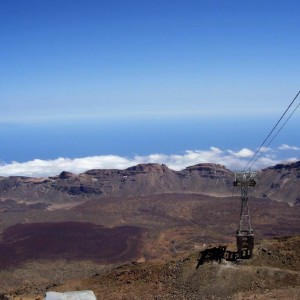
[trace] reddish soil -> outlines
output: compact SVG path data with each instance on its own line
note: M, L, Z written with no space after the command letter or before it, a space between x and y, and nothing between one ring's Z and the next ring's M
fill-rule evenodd
M62 292L76 289L81 290L89 289L94 291L97 299L115 300L136 299L151 300L155 299L190 300L203 299L226 300L266 299L299 300L300 282L300 237L287 237L261 241L255 246L253 259L236 262L223 261L219 264L215 262L206 263L196 268L199 257L196 252L190 252L170 258L156 260L138 264L128 264L118 267L107 273L91 276L93 277L67 282L61 286L50 287L52 291ZM21 299L21 294L16 300L23 299L24 292Z
M17 265L25 261L39 259L59 259L63 258L71 260L90 260L102 263L117 263L135 259L139 257L142 246L142 241L143 229L135 226L121 226L112 228L108 228L90 223L72 222L56 222L52 223L42 223L20 224L7 228L2 234L2 239L0 243L0 268Z

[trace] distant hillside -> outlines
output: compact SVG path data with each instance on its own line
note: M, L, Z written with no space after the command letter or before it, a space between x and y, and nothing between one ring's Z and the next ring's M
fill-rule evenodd
M0 177L0 198L3 200L8 199L29 202L64 203L108 196L120 197L141 196L166 193L198 193L207 195L222 196L227 196L240 193L237 188L233 188L232 184L234 177L234 173L221 165L217 164L200 164L189 167L181 171L176 171L172 170L165 165L155 164L141 164L124 170L110 169L100 169L90 170L78 175L67 172L63 172L57 176L46 178L34 178L13 176L8 178ZM288 164L280 164L260 171L257 175L257 186L250 191L252 195L258 197L267 197L271 199L288 202L292 204L300 202L300 160L299 162Z
M271 199L288 202L292 204L300 204L300 161L288 164L278 164L272 167L267 168L263 170L257 174L257 184L256 188L253 193L256 197L267 197Z

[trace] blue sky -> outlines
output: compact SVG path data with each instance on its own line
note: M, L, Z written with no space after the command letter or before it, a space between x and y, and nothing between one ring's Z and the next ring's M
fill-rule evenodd
M131 159L137 155L148 156L156 153L184 155L185 151L209 151L210 146L237 152L246 147L252 151L261 143L264 136L280 116L299 89L300 67L299 59L300 47L300 1L177 1L114 0L106 1L16 0L12 1L0 1L0 119L2 140L0 154L0 160L4 167L14 161L22 163L36 159L54 160L59 157L70 158L110 155L117 155ZM294 152L282 157L278 154L276 159L298 158L299 141L295 133L299 118L299 111L273 147L277 148L287 144ZM245 139L244 127L255 132ZM233 139L231 133L236 126L240 128ZM147 142L146 136L150 136L151 143Z

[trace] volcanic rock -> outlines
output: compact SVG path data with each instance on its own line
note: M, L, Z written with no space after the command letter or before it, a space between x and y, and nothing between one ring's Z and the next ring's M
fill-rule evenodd
M291 204L296 204L300 196L300 161L286 164L278 164L272 167L267 168L263 170L257 174L257 183L256 187L252 193L257 197L261 197L266 196L270 198L275 200L287 202Z
M107 196L124 197L149 195L167 193L196 193L219 196L230 196L234 190L239 195L239 189L233 190L232 183L234 179L234 174L223 165L206 163L188 167L181 171L175 171L169 168L165 165L155 164L140 164L123 170L111 169L98 169L90 170L78 175L64 171L58 176L38 179L26 177L19 177L17 176L0 179L0 199L13 199L17 201L32 201L36 202L61 203L76 201L86 200L86 197L105 197ZM256 187L251 189L251 194L257 197L268 198L293 204L297 202L300 196L300 161L294 163L277 165L258 172L256 177L257 183Z

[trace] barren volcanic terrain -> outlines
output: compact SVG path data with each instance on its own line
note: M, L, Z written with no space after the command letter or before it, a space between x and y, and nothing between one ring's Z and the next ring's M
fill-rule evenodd
M26 299L41 299L46 290L61 292L73 290L93 290L98 299L118 300L125 299L188 299L192 300L201 299L214 299L218 300L227 299L239 300L246 299L272 299L295 300L299 299L300 287L300 237L288 237L268 240L263 240L256 244L253 258L247 261L229 262L224 260L220 263L214 262L206 263L196 268L199 257L199 251L187 251L183 254L174 254L169 257L141 263L132 263L123 265L79 279L65 280L63 284L54 284L42 287L33 282L29 282L23 287L10 292L10 297L20 300L26 295Z
M43 259L47 259L92 260L98 263L119 263L133 259L139 256L140 249L142 248L142 229L134 226L123 226L111 228L105 228L100 225L95 225L90 223L74 222L50 222L48 223L36 223L18 224L7 229L2 234L2 239L0 245L0 268L4 268L10 266L17 266L21 263L28 260Z
M0 179L0 230L1 234L0 249L0 292L13 296L41 295L47 290L52 290L56 287L77 289L71 282L75 281L80 289L95 288L101 298L111 293L117 297L107 299L123 299L124 293L145 288L161 291L165 299L173 299L176 295L170 291L174 289L181 295L178 299L195 299L197 291L218 298L222 293L222 282L218 293L211 295L208 287L210 278L221 279L213 276L211 272L217 272L227 277L225 270L232 270L233 274L250 272L253 283L258 269L225 264L221 266L214 265L203 267L205 274L194 270L195 254L209 245L227 244L234 248L235 235L238 225L240 209L240 189L232 187L233 173L222 166L210 164L197 165L178 172L173 171L163 165L148 164L137 166L123 170L93 170L77 175L63 171L59 176L48 178L38 178L13 177ZM278 275L284 267L294 271L281 276L292 276L295 280L295 290L299 286L297 276L299 270L289 265L289 257L299 257L294 248L300 243L297 238L273 240L278 237L300 236L299 173L299 163L279 165L263 170L257 174L257 187L250 189L249 201L252 223L255 232L256 256L251 261L256 264L262 257L262 267L279 268ZM278 265L279 257L275 256L276 266L269 260L268 251L258 249L268 249L262 245L270 243L271 247L284 245L284 251L280 254L284 263ZM198 273L207 276L207 289L199 290L196 286L199 282L195 281L195 286L191 285ZM125 267L125 275L114 275L119 265L127 262L136 262ZM228 297L252 291L241 285L239 289L232 290ZM123 278L121 284L128 281L127 286L121 294L114 294L113 290L118 289L119 279ZM270 284L259 283L260 290L264 291L273 284L270 278ZM163 270L170 267L177 274L165 275ZM142 285L131 284L138 280L139 276L146 279ZM153 278L145 273L148 268L155 274ZM268 272L266 268L258 277L262 279ZM81 280L83 278L95 278L95 285L90 284L94 279ZM155 280L146 286L147 278ZM153 299L157 296L154 292L149 292ZM272 275L275 283L281 281ZM104 281L103 285L98 282L98 278ZM248 284L255 290L254 283ZM100 289L108 292L100 294ZM186 286L186 298L183 293ZM185 269L178 268L177 263ZM271 273L277 274L272 268ZM103 288L106 281L107 288Z
M122 170L90 170L78 175L67 172L63 172L57 176L46 178L36 178L12 176L7 178L0 176L0 199L4 200L9 199L18 201L31 203L42 202L43 204L66 203L77 201L84 201L93 197L98 199L102 197L113 196L118 197L141 196L166 193L197 193L216 196L228 196L234 193L238 194L238 191L231 186L234 179L234 173L221 165L215 164L200 164L189 167L181 171L176 171L169 169L166 165L152 164L141 164ZM279 201L288 202L292 204L299 202L300 186L300 161L293 163L277 165L258 172L256 178L258 184L253 190L253 194L257 197L264 197Z
M87 287L94 290L99 299L208 299L283 299L288 300L299 299L300 285L300 242L299 238L285 238L262 241L256 245L255 255L252 260L235 263L224 261L220 264L215 262L207 263L196 268L198 254L189 252L182 255L176 255L168 259L134 265L125 265L100 276L94 276L81 281L69 282L62 286L56 288L55 290L60 291L77 288L82 289Z

